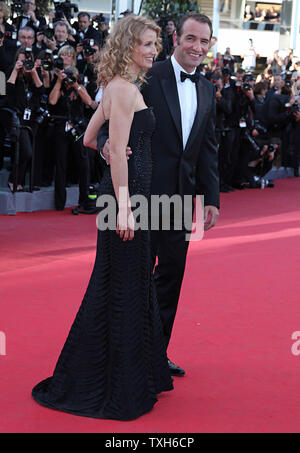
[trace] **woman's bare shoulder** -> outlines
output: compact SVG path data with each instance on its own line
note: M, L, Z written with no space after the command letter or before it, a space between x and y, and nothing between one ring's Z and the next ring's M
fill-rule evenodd
M106 88L106 94L110 101L110 103L114 103L129 106L135 104L139 91L135 85L124 79L116 75L109 83Z

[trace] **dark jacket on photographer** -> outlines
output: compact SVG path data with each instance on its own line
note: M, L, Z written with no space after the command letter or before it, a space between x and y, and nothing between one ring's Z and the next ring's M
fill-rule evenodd
M229 122L231 113L232 113L232 92L227 89L222 88L221 93L222 97L221 98L216 100L216 131L218 131L222 132L227 126Z
M45 18L41 16L37 16L37 22L35 25L28 15L23 14L13 19L13 24L16 30L19 31L19 29L26 26L31 28L36 32L44 26L46 25L46 20Z
M230 127L235 127L240 128L240 121L243 117L247 122L247 118L255 113L255 101L249 99L243 91L241 87L232 86L233 93L232 114L231 114L229 122Z
M37 88L31 79L21 78L23 79L17 78L15 84L7 82L6 89L6 106L16 111L21 122L21 124L26 125L34 126L34 121L38 114L38 110L40 106L40 100L42 96L45 92L44 86ZM26 108L28 112L27 116L24 114ZM24 119L25 116L30 119Z
M75 162L75 167L69 176L69 182L75 183L77 180L79 183L79 205L87 208L88 204L88 198L89 176L90 175L88 153L87 149L83 146L82 137L88 122L84 116L84 104L79 94L70 86L62 83L59 97L55 105L49 104L49 114L57 117L49 121L49 137L51 140L55 155L55 163L56 167L55 176L55 205L57 210L63 210L66 202L66 188L68 172ZM51 92L57 81L57 76L55 76L51 85Z
M87 30L82 31L78 28L74 27L74 23L73 26L77 31L75 38L76 44L80 43L81 42L86 39L92 39L101 46L102 46L102 38L101 33L97 30L91 25L86 29Z
M267 109L266 113L267 117L267 121L269 129L273 131L275 130L279 131L285 128L289 122L289 114L284 104L289 103L290 95L284 94L275 94L270 97L267 105Z

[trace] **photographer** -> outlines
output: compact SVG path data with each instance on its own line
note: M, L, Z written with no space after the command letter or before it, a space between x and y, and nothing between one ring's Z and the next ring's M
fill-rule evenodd
M288 86L283 86L278 94L275 94L270 98L268 106L268 121L270 133L273 137L277 137L281 139L282 145L282 165L286 167L290 167L294 169L295 176L298 176L299 157L299 129L300 125L299 120L299 113L300 109L299 104L299 99L295 99L292 88Z
M16 3L23 3L23 11L22 15L18 16L13 20L13 24L18 33L19 28L30 27L36 32L40 28L46 25L46 21L44 17L36 15L36 0L24 0ZM14 8L13 3L12 5L12 11Z
M230 129L228 126L228 121L232 111L232 91L224 88L224 84L222 76L217 73L212 75L211 81L214 85L216 90L216 136L219 147L219 165L220 187L220 192L229 192L231 189L228 183L228 176L230 164L229 158L230 156L230 148L228 148L228 134L230 133Z
M100 32L95 29L92 24L89 13L83 12L78 13L78 22L73 24L77 32L75 38L76 43L77 47L77 55L82 54L83 50L83 41L92 39L95 42L101 44L102 39L101 38Z
M49 126L52 127L53 147L55 154L56 171L55 178L55 205L57 210L63 210L66 202L66 184L68 155L70 151L73 154L79 171L79 205L86 207L88 200L89 170L89 163L87 150L83 145L82 137L86 127L86 123L84 119L84 105L91 105L92 101L83 85L78 83L77 78L78 72L75 66L76 62L76 53L74 48L70 46L66 46L59 50L58 56L63 59L63 70L60 69L56 70L56 75L52 84L52 89L49 96L50 111L53 121Z
M7 68L2 69L5 73L12 63L13 63L14 55L16 51L15 43L17 35L15 31L13 26L6 21L9 19L10 12L8 6L4 2L0 2L0 29L3 34L1 37L2 42L1 46L3 46L2 51L0 57L0 61L4 67L4 61Z
M244 188L243 182L244 167L248 163L246 154L245 154L243 149L244 139L244 131L248 128L252 118L255 113L255 106L254 95L251 83L248 82L247 78L248 76L241 71L237 71L236 78L236 82L232 85L233 97L232 114L229 120L229 126L234 132L234 137L231 152L230 160L231 164L230 173L230 185L236 188L240 189Z
M20 131L19 144L19 165L17 170L18 178L18 182L17 191L22 191L25 181L26 166L30 162L33 152L33 139L36 134L38 127L36 120L38 110L41 97L44 92L44 87L38 75L33 56L29 49L20 48L17 53L15 66L7 82L6 106L16 111L22 126ZM8 183L9 188L13 191L13 183L14 175L12 171L9 176Z
M69 34L70 30L68 25L67 22L63 21L58 21L54 23L54 35L52 39L50 39L46 36L45 35L44 41L47 46L52 50L53 54L53 55L57 55L62 47L67 46L65 45L72 46L75 50L76 45L75 40L71 39L71 35Z

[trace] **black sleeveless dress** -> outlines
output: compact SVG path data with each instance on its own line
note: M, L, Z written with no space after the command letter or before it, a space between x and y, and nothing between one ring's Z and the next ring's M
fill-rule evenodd
M170 375L153 281L150 248L150 230L136 230L133 241L123 242L114 230L98 230L97 252L93 271L84 297L59 358L52 376L42 381L33 388L32 395L37 402L44 406L82 416L107 419L128 420L134 419L151 410L156 402L158 393L173 389L173 381ZM128 176L130 196L139 194L149 198L150 192L152 165L151 152L151 138L155 125L155 119L151 107L135 113L131 129L129 145L133 151L128 163ZM108 166L101 181L101 194L115 195Z

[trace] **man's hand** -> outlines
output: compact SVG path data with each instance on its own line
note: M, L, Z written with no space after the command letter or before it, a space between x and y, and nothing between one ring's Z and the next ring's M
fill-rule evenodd
M30 18L34 24L37 22L37 19L34 11L28 11L28 16L29 14Z
M110 165L110 148L109 139L107 139L107 140L101 151L104 158L105 158L107 165ZM129 159L129 158L132 153L131 149L130 147L126 147L126 156L128 161Z
M215 226L216 223L219 215L219 211L217 207L210 205L208 205L204 207L204 230L206 231Z
M298 122L300 119L300 112L296 112L292 115L294 115L296 121Z
M50 39L45 36L44 38L44 42L47 46L49 48L53 51L56 49L57 45L56 41L54 37L51 39Z

